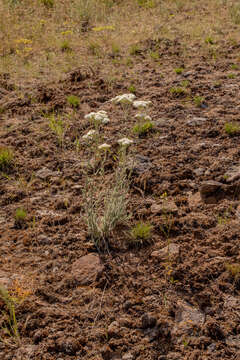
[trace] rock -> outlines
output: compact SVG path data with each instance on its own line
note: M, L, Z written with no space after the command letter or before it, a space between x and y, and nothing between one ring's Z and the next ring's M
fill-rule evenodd
M72 266L72 274L75 279L82 285L88 285L93 282L97 280L100 275L102 274L104 267L101 263L100 260L99 256L94 254L89 254L87 255L82 257L74 262Z
M226 177L226 182L229 183L230 183L236 180L240 179L240 166L235 166L231 168L224 174L225 179Z
M207 204L214 204L224 197L225 193L225 185L221 183L215 181L209 180L211 181L207 181L203 182L200 188L200 193L202 201Z
M130 353L127 353L122 356L122 360L134 360L134 356Z
M117 321L113 321L108 327L108 335L111 337L115 337L119 335L119 333L120 327L118 322Z
M147 171L149 171L152 167L153 169L153 165L151 161L148 157L138 154L133 158L128 161L127 166L128 171L130 171L133 175L137 175L138 176L142 174Z
M105 345L101 350L100 349L101 353L103 360L122 360L122 358L120 354L121 353L115 352L114 353L112 349L111 351L111 348L107 345Z
M192 71L188 71L186 73L185 71L182 75L184 76L182 77L188 77L194 74L194 72Z
M159 119L153 122L153 124L156 125L154 126L158 128L167 127L171 126L171 122L170 120L161 118L162 119Z
M182 355L178 353L174 352L171 352L167 354L166 359L167 360L182 360ZM162 358L158 359L160 360Z
M214 343L210 344L207 348L208 352L212 352L215 351L216 347L216 345L217 344Z
M123 305L123 309L126 311L128 311L133 305L133 303L129 300L127 300Z
M231 347L234 347L240 349L240 334L235 336L230 336L225 340L227 345Z
M58 339L57 339L56 343L57 349L61 352L71 355L75 355L77 351L79 351L81 347L80 342L79 344L78 340L73 337L62 337Z
M196 168L198 169L193 170L193 172L196 176L200 176L204 174L205 173L205 169L203 168Z
M50 244L51 241L50 238L49 238L43 234L40 234L37 239L38 241L41 245L45 245Z
M162 202L158 204L159 203L153 203L150 209L153 214L167 214L165 213L177 214L178 210L178 209L174 201L170 200L165 200L167 201L162 201Z
M189 207L193 209L194 208L198 207L201 203L201 197L199 192L192 194L191 192L188 197L188 201Z
M56 171L52 171L45 167L36 172L35 176L41 179L41 180L45 180L51 177L58 176L59 176L59 173Z
M132 322L131 317L123 316L124 317L120 317L118 320L119 325L120 327L124 327L131 328L132 326Z
M35 196L37 197L33 197L29 199L29 200L32 205L36 205L40 203L42 201L42 197L40 196Z
M232 296L231 295L227 295L224 299L224 306L227 310L232 312L237 318L240 318L240 299Z
M175 321L176 323L172 331L172 335L179 339L182 335L186 335L186 334L190 335L195 327L200 327L204 324L205 320L205 316L201 311L187 303L185 301L179 300L177 303L177 310L175 314Z
M152 252L151 256L155 258L166 259L164 258L175 256L173 257L177 257L179 254L180 250L180 246L174 243L170 243L169 245L159 250L156 250Z
M200 142L202 143L199 143L195 145L194 144L191 150L195 152L195 153L199 153L201 150L209 148L208 147L208 143L204 142Z
M195 117L187 121L187 125L192 126L198 126L203 124L208 120L205 118L199 117Z
M240 299L232 296L231 295L227 295L224 299L224 307L228 308L229 309L237 310L238 308L240 311Z
M157 321L155 317L154 317L149 314L145 313L142 317L142 328L144 329L153 328L156 324Z

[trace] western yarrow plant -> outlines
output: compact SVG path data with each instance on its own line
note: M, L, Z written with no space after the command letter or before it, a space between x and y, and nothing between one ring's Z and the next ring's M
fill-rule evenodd
M84 218L88 228L88 232L91 239L94 243L98 251L107 251L109 248L109 239L114 229L121 223L128 221L129 215L127 211L128 199L129 180L124 166L120 166L116 171L113 178L112 183L100 189L99 188L94 181L87 177L83 193L84 197Z

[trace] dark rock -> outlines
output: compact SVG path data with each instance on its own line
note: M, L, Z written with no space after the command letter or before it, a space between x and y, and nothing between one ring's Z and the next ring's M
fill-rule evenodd
M225 191L226 187L224 184L214 181L210 180L210 181L203 182L200 188L200 193L202 201L207 204L214 204L218 202L219 200L223 199L225 195Z
M138 176L153 168L153 165L151 161L148 157L138 154L133 158L128 161L127 166L128 171L129 171L133 174L131 175L136 175Z
M74 262L72 266L72 274L75 279L82 285L88 285L98 279L98 278L101 274L104 268L105 267L101 264L99 256L94 254L89 254L87 255L82 257Z
M157 322L155 317L154 317L149 314L145 313L142 317L142 327L143 329L152 328L156 325L156 321Z
M191 334L195 326L200 327L204 324L205 320L205 316L201 311L194 307L184 301L180 300L177 304L177 310L175 314L175 321L176 323L172 331L172 336L174 336L178 339L179 339L184 335Z

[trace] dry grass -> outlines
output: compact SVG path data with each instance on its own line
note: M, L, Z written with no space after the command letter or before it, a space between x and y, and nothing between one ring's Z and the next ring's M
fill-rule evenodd
M159 0L147 1L129 0L125 1L107 0L74 0L70 2L63 1L0 0L0 72L11 73L12 77L18 82L37 78L42 80L57 79L74 67L86 63L86 58L92 66L109 66L114 73L116 66L116 59L110 56L117 47L117 55L123 56L121 61L123 65L129 62L128 58L131 47L147 39L161 38L176 39L181 42L183 56L190 54L193 50L192 45L197 43L205 54L217 56L220 46L219 42L223 39L234 42L238 35L238 27L233 16L234 9L237 5L237 0L229 2L222 0L214 0L207 3L203 0ZM206 44L205 39L211 37L215 44Z

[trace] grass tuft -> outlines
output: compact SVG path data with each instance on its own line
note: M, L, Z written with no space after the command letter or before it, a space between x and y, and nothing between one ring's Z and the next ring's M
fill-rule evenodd
M67 101L69 105L70 105L74 108L78 108L80 104L80 100L77 96L73 95L71 95L67 97Z
M18 330L18 326L16 318L15 309L15 303L13 299L8 292L3 286L0 286L0 298L3 302L5 306L6 310L7 311L2 311L2 329L5 336L13 338L17 343L20 343L20 338ZM7 343L7 341L5 341L5 338L0 338L0 340Z
M27 212L26 211L24 208L19 208L17 209L16 210L15 215L14 219L15 217L15 227L19 229L21 229L25 227L26 225Z
M149 133L149 132L153 130L154 126L152 122L150 121L148 121L142 124L138 124L133 127L133 132L139 136L140 138L140 136L144 136Z
M1 171L5 171L11 167L13 163L14 156L12 150L11 150L7 148L0 148L0 169Z
M231 136L238 135L240 134L240 125L237 123L232 122L229 122L225 123L225 130L227 134Z
M133 243L136 245L142 245L147 243L150 241L152 234L152 226L149 224L142 222L140 222L132 228L131 232L131 236L132 242Z

